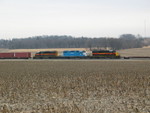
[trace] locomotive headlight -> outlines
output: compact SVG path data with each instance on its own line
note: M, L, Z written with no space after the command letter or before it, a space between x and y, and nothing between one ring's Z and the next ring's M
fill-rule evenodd
M116 56L120 56L118 52L116 52Z

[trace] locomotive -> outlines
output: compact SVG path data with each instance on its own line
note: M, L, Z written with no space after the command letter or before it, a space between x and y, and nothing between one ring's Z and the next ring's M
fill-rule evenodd
M41 51L37 53L36 53L34 57L32 58L35 59L47 59L54 58L58 56L58 51Z
M120 58L120 57L119 53L114 50L96 50L92 51L92 56L95 58Z

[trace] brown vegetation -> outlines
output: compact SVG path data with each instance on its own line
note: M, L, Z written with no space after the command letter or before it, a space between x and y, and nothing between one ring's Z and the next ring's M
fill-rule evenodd
M127 61L97 60L74 60L76 61L68 60L51 60L37 60L33 61L27 60L29 61L0 61L1 66L0 69L0 113L64 113L122 113L128 113L132 112L135 113L139 112L142 113L146 113L150 112L150 73L150 61Z

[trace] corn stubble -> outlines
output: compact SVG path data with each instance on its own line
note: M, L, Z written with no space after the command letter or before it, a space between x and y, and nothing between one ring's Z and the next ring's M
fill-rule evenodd
M73 61L68 61L0 61L1 66L0 69L0 113L132 113L149 113L150 111L150 61L117 61L113 60L107 61L102 60L100 61Z

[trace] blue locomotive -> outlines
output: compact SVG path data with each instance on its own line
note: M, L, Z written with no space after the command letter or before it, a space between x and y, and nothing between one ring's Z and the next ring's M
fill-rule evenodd
M63 51L63 56L66 57L82 57L87 56L86 52L84 51Z

